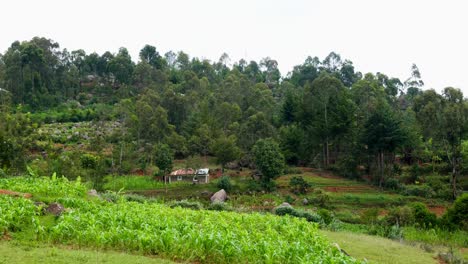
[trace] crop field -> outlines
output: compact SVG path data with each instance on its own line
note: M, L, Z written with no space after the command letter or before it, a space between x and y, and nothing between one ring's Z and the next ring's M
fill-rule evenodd
M7 187L11 190L32 193L32 199L37 195L48 193L54 198L68 209L50 224L45 222L40 209L34 205L33 200L22 197L0 196L0 227L3 233L10 233L13 238L22 232L33 231L35 239L57 243L90 247L127 250L149 254L168 259L209 263L358 263L353 259L346 256L319 234L317 225L298 218L274 216L256 213L242 214L231 212L199 211L177 208L172 209L165 205L156 203L144 203L128 202L122 199L114 203L99 199L86 198L86 186L79 182L70 182L63 178L19 178L0 179L0 188Z

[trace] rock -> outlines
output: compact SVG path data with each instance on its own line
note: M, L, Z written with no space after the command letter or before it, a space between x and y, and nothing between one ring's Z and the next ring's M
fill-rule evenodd
M223 189L221 189L221 190L213 194L213 195L210 199L212 203L219 202L225 202L225 201L227 198L227 194L225 190Z
M56 216L58 216L62 214L65 209L62 204L56 203L50 203L46 209L47 212Z
M302 200L302 204L304 205L308 205L309 202L307 198L305 198Z
M95 189L90 189L92 190L88 191L87 195L88 193L88 196L96 197L99 197L99 195Z

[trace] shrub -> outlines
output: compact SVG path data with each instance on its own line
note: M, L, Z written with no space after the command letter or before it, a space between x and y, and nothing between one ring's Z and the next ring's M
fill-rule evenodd
M413 202L410 206L412 209L415 223L425 228L433 227L437 224L437 219L435 214L429 211L425 204L418 202L414 203Z
M140 203L144 203L148 201L148 198L144 196L135 194L128 194L124 195L124 196L127 201L131 201Z
M223 189L228 192L232 190L232 185L229 176L222 176L219 180L217 184L217 187L221 189Z
M362 213L360 218L363 223L372 224L376 223L378 219L379 209L377 208L371 208L367 209Z
M232 207L227 204L223 202L214 202L209 205L207 209L209 210L218 211L231 211L233 210Z
M399 207L391 208L388 213L385 219L388 225L394 225L401 226L410 225L415 222L414 221L414 216L412 208L408 206L401 206L403 207Z
M310 183L309 183L302 178L304 177L299 176L295 176L290 179L289 185L291 188L293 193L299 194L303 194L307 193L307 189L311 187Z
M302 213L302 217L306 219L308 222L323 223L325 223L324 222L321 216L318 214L314 212L305 211L303 212Z
M291 207L287 206L282 206L275 208L274 213L277 215L281 216L288 215L300 218L305 218L308 222L321 223L321 224L325 223L322 218L320 214L314 212L297 210Z
M457 198L452 207L448 209L446 213L442 216L442 224L450 229L457 229L468 230L468 194L463 194Z
M101 194L101 198L110 202L112 202L114 203L118 201L122 198L118 193L112 191L108 191L106 192Z
M280 216L287 215L295 216L297 217L301 215L293 208L288 206L281 206L276 208L275 208L274 212L275 214Z
M435 195L435 193L433 189L429 186L425 184L421 185L406 185L404 189L403 190L403 194L409 196L418 196L428 198L434 197Z
M253 192L259 192L263 189L262 188L259 182L252 179L250 179L247 184L247 190Z
M288 204L292 204L296 201L295 200L292 196L288 195L285 197L285 202L290 203Z
M182 201L177 201L170 205L171 208L179 207L184 208L186 208L194 210L198 210L203 209L203 207L201 203L197 202L193 202L186 200L180 200Z
M268 179L264 180L261 180L261 186L265 191L270 192L275 191L277 186L276 185L275 181Z
M384 188L392 190L399 190L403 187L402 186L398 179L392 178L388 178L384 183Z
M333 215L329 210L323 209L319 209L317 212L320 216L324 222L324 223L328 225L329 224L334 220L334 216Z
M311 200L317 205L321 207L326 207L330 201L331 199L330 195L327 194L327 193L320 189L316 189L318 190L314 191L315 197L314 196Z
M284 170L284 174L301 174L303 173L301 169L296 167L286 167Z

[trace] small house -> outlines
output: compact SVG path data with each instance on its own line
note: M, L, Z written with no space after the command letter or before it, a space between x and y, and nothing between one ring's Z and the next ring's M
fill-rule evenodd
M196 183L208 183L209 181L209 170L210 169L206 168L195 170L190 168L188 169L182 169L176 170L172 172L166 177L168 182L169 183L174 182L178 182L182 181Z

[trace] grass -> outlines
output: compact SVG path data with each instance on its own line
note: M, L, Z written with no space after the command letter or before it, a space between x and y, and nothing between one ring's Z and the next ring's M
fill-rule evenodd
M468 232L459 230L460 231L449 231L438 229L432 229L426 230L413 227L404 227L404 238L409 241L415 241L422 242L433 245L439 245L459 247L468 247Z
M438 263L434 257L434 255L426 252L419 248L404 244L391 240L379 237L347 232L335 232L322 230L319 232L329 238L329 241L337 243L340 247L353 257L359 260L366 260L370 263L391 264L405 263L406 264L423 264Z
M168 189L183 186L193 185L187 182L175 182L168 184L164 184L164 182L154 179L154 177L148 176L129 175L125 176L114 176L110 175L105 177L106 182L104 185L104 189L108 190L117 191L121 190L121 189L133 191L136 190L149 190L164 189L167 187Z
M166 264L175 263L171 261L156 258L127 254L122 252L108 251L101 251L82 249L69 249L61 247L50 247L42 246L34 247L18 245L12 242L0 241L0 264L8 264L12 263L19 264L43 263L54 264L73 264L77 263L81 264L102 263L122 263L157 264Z

